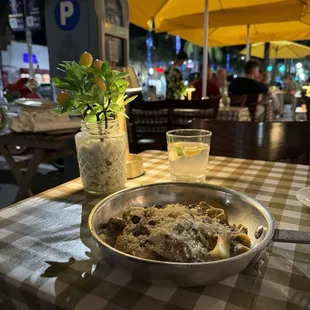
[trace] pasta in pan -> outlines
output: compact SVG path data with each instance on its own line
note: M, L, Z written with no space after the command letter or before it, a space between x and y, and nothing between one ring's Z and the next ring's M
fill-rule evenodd
M170 204L165 206L159 205L144 208L136 207L132 207L123 213L122 218L112 218L106 223L102 224L99 233L105 242L121 251L138 257L156 260L175 262L203 262L227 258L241 254L247 251L251 248L251 242L247 234L247 228L242 225L229 224L227 215L223 209L214 207L204 202L199 202L201 203L188 205L176 204Z

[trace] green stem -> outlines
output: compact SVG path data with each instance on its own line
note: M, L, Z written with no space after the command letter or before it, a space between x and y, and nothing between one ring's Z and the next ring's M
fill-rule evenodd
M102 135L102 130L100 122L100 113L97 113L96 116L98 129L99 135ZM100 137L100 141L102 142L105 140L101 138Z
M106 110L108 109L111 103L111 97L108 101L108 104Z
M84 112L83 118L84 116L84 119L87 115L87 112L92 110L91 109L91 108L89 104L87 104L87 107L85 111Z
M108 129L108 121L106 111L102 112L104 113L105 123L105 129Z

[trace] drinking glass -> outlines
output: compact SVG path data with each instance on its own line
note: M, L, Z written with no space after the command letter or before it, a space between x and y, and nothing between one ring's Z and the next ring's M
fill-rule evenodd
M170 170L171 179L176 181L193 182L204 182L205 180L208 162L212 132L206 130L194 129L177 129L166 132Z
M298 191L296 195L297 199L307 206L309 206L310 208L310 187L307 187L303 188L299 190Z

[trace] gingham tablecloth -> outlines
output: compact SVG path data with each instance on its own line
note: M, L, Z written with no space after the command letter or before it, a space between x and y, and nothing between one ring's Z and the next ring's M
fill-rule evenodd
M310 246L304 245L274 243L271 249L270 258L261 269L261 275L245 273L233 276L213 286L193 288L159 287L135 280L125 271L111 267L101 260L101 254L89 233L87 223L89 212L101 198L84 194L79 180L75 180L23 201L0 211L0 309L31 309L122 310L126 309L139 310L205 310L212 309L219 310L264 309L273 310L286 309L291 310L310 309ZM211 157L206 182L224 186L246 193L269 207L275 218L277 228L310 231L310 209L302 205L295 196L297 190L310 184L310 170L308 166L218 157ZM167 153L158 151L148 151L143 153L145 170L144 176L127 182L127 187L169 180Z

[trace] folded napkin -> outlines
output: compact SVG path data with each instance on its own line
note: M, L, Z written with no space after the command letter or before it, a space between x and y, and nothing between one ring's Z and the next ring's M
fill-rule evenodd
M11 125L10 125L12 130L16 132L22 132L24 131L24 127L25 127L23 123L22 123L18 117L14 117L12 118L11 119Z
M32 112L26 111L20 111L19 116L12 118L11 127L13 131L20 132L26 131L29 132L45 132L47 131L75 129L80 128L80 124L81 120L80 118L72 118L68 115L62 114L53 114L48 112L44 112L40 113L36 111Z
M34 125L34 132L42 132L58 130L67 129L76 129L80 128L81 124L81 122L80 120L76 120L62 121L53 120L50 122L36 122Z

